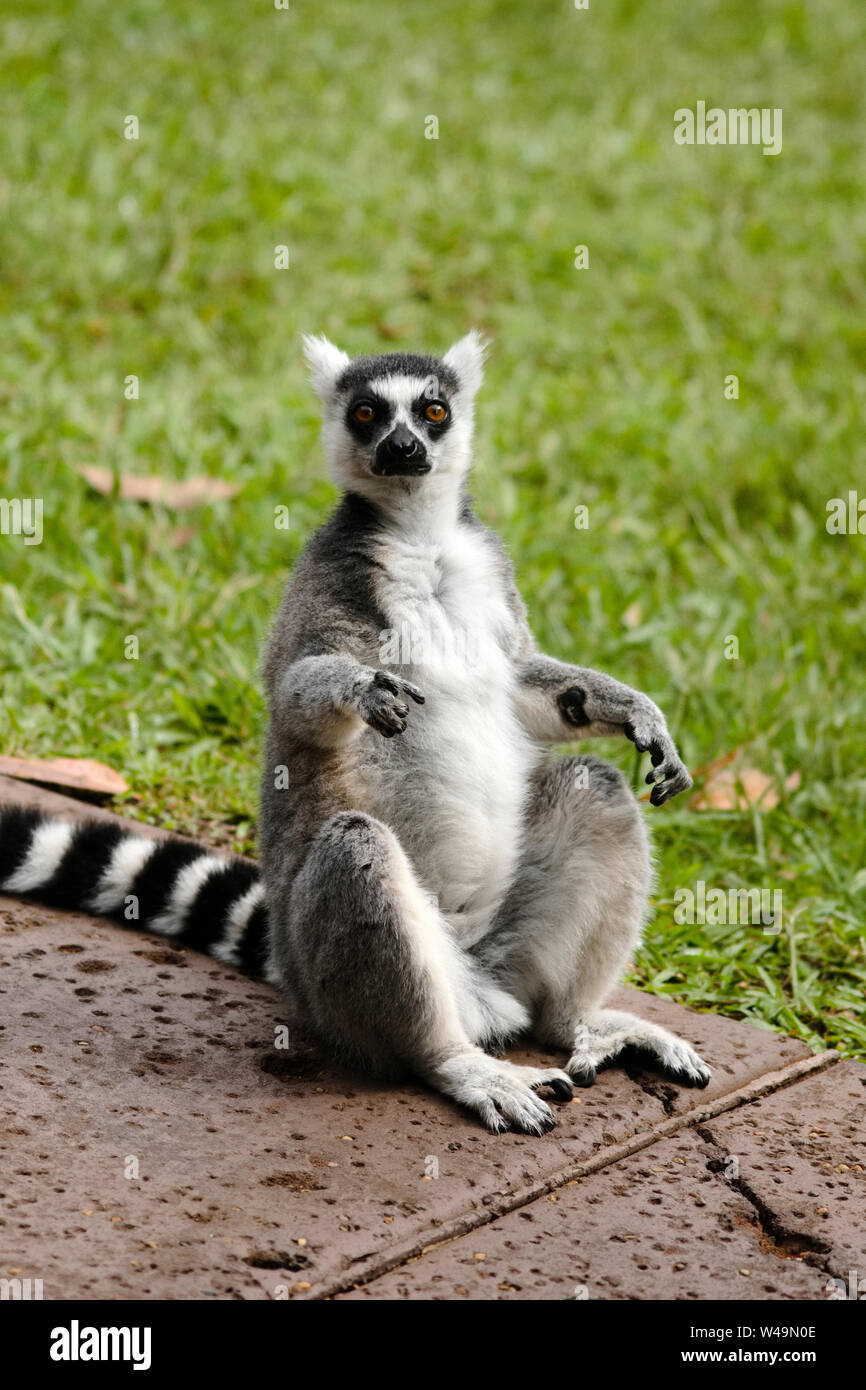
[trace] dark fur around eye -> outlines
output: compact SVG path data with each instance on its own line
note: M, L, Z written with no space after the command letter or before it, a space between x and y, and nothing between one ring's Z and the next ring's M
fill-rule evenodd
M422 396L413 403L413 413L420 418L430 436L437 437L446 431L450 426L452 418L449 403L441 397L432 398L428 396ZM441 405L446 412L444 418L440 421L432 421L427 417L426 412L431 405Z
M386 402L371 395L361 395L352 400L347 407L346 416L346 425L350 432L359 442L369 443L377 432L390 421L392 410ZM358 420L355 413L363 406L370 406L374 412L371 420Z

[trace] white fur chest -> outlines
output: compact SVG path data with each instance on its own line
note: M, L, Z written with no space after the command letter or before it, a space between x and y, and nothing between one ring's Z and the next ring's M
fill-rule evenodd
M384 569L376 594L388 624L380 649L381 665L420 686L426 704L412 707L407 731L387 744L379 767L379 812L398 833L426 889L436 894L443 912L451 918L465 945L483 935L513 873L519 846L527 781L536 752L516 719L513 698L513 666L505 648L514 625L494 558L482 535L460 525L444 541L386 538L379 553Z

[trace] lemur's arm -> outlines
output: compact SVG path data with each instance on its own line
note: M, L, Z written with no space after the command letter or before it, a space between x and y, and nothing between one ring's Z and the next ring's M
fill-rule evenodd
M293 662L281 673L276 686L275 714L293 738L322 747L335 747L355 736L363 722L388 739L405 730L409 712L408 697L421 705L425 697L415 685L386 671L372 668L348 653L325 653L306 656Z
M600 672L567 664L542 654L533 653L518 663L518 709L523 725L536 741L551 743L594 737L622 735L630 739L641 752L649 751L653 766L645 781L654 784L650 800L657 806L692 785L692 779L680 758L661 711L647 696Z

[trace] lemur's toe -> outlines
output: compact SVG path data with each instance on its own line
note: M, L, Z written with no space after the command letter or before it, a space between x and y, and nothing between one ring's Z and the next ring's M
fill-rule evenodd
M558 1101L567 1101L573 1098L573 1085L571 1079L563 1074L556 1074L541 1081L532 1089L543 1088L549 1088L553 1093L554 1099Z
M668 767L660 770L662 776L665 780L655 782L650 798L651 804L658 806L689 788L692 784L692 779L685 769L676 769ZM647 782L652 779L648 775Z
M705 1067L695 1068L689 1067L675 1068L666 1068L666 1074L670 1080L676 1084L693 1088L703 1089L707 1087L711 1078L711 1071Z

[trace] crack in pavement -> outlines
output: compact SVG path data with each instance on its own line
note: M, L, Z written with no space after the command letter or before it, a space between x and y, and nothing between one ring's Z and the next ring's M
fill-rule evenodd
M361 1269L347 1269L344 1274L322 1284L305 1297L312 1301L323 1300L369 1283L416 1258L486 1225L504 1215L526 1206L556 1190L613 1164L652 1145L684 1128L694 1128L700 1133L700 1126L719 1115L792 1085L842 1060L836 1051L827 1051L790 1064L691 1111L672 1116L618 1144L605 1148L589 1158L570 1165L554 1174L527 1187L491 1200L484 1213L468 1213L402 1246L361 1260Z
M828 1258L832 1250L832 1244L827 1240L788 1228L744 1178L724 1176L722 1180L732 1189L738 1191L755 1211L757 1228L767 1244L780 1258L793 1259L805 1256L805 1262L832 1274L836 1272L829 1267ZM726 1167L731 1157L729 1153L702 1124L696 1124L695 1132L713 1156L707 1162L708 1171L718 1174Z

